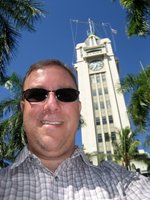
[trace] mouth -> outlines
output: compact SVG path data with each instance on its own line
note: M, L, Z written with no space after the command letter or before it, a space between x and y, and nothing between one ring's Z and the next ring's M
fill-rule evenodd
M51 121L43 120L40 122L44 125L61 125L65 122L61 121Z

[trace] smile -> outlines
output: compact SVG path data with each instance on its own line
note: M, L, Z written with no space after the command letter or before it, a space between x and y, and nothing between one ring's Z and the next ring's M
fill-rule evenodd
M50 125L60 125L64 123L65 122L59 121L49 121L45 120L41 122L43 123L41 124Z

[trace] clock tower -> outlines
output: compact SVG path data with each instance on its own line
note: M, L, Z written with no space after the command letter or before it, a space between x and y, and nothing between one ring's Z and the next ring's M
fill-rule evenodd
M119 77L119 70L118 61L115 56L113 52L110 39L106 38L101 38L95 35L92 24L92 21L89 20L90 33L85 41L76 45L76 51L77 57L76 62L74 66L77 72L79 88L80 92L80 98L82 105L82 110L81 114L84 120L85 124L81 127L82 141L83 146L86 153L90 155L92 162L97 165L101 159L111 159L114 152L113 147L113 142L118 139L117 132L126 127L130 127L128 116L123 94L116 92L120 82Z

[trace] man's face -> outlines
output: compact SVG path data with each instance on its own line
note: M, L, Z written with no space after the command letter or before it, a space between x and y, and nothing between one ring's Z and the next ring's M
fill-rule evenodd
M80 113L80 102L77 100L73 102L65 102L59 101L56 97L54 92L49 92L47 99L41 102L29 102L25 100L21 102L21 107L23 112L24 126L28 141L28 146L31 151L40 157L51 157L60 156L66 154L71 155L74 149L75 137L77 126L78 128ZM26 80L24 86L24 90L32 88L43 88L47 90L56 90L62 88L72 88L76 89L76 86L72 78L68 72L64 69L58 66L47 67L34 71L33 70Z

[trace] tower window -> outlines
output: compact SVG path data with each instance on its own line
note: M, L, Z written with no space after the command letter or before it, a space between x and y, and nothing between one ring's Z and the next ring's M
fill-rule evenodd
M115 132L111 132L111 138L112 142L116 141L116 133Z
M96 82L94 75L91 75L90 77L92 85L93 84L97 83Z
M102 141L102 134L100 133L97 135L98 139L98 143L101 143Z
M109 121L110 124L113 123L113 118L111 114L109 117L108 115Z
M96 125L100 125L100 121L99 117L96 117Z
M104 89L104 93L107 94L108 94L108 88L105 87Z
M107 109L111 108L110 100L106 100L106 105Z
M96 77L97 83L100 83L100 78L99 73Z
M102 81L105 82L106 81L106 77L105 73L102 73Z
M103 124L107 124L106 116L103 116L102 118L102 122Z
M98 94L101 95L102 95L102 89L100 88L98 88Z
M98 110L98 103L96 102L94 102L94 109L97 110Z
M104 103L103 101L100 101L100 108L103 109L105 108Z
M92 90L92 96L96 96L96 90Z
M106 132L105 134L104 132L105 141L109 141L110 140L108 132Z

